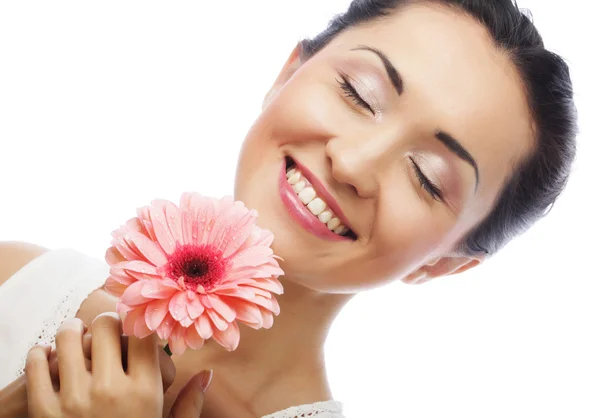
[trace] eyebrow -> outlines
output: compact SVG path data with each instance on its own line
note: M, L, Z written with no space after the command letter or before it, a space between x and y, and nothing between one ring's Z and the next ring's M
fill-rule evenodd
M369 51L375 54L380 58L383 63L389 78L392 84L399 95L403 92L403 84L402 79L399 72L396 68L392 63L385 53L373 47L363 45L352 49L353 51L360 50Z
M441 142L452 152L472 166L475 172L476 182L475 190L477 189L479 184L479 171L477 163L470 153L461 145L461 143L449 134L443 131L437 131L435 137ZM362 45L352 49L353 51L362 50L371 52L377 55L382 61L391 82L398 94L401 95L404 88L402 78L399 72L385 53L378 49L370 46Z
M457 155L457 156L471 165L475 171L476 183L475 189L477 189L479 184L479 171L478 166L475 160L472 156L460 143L460 142L447 133L442 131L438 131L435 135L436 139L443 143L450 151Z

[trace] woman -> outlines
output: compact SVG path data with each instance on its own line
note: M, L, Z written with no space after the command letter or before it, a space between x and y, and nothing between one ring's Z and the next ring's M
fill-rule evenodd
M229 354L212 345L174 359L178 376L164 398L167 409L181 386L201 369L215 369L214 379L205 401L203 417L264 416L292 407L274 416L309 414L341 417L341 405L332 401L324 370L323 347L331 321L355 293L399 279L407 283L420 283L473 268L545 214L563 188L574 156L575 119L569 72L563 60L546 50L535 28L510 0L383 1L355 0L345 14L336 18L324 32L294 49L266 98L263 111L247 135L240 155L234 195L260 212L259 224L275 232L275 252L283 257L285 294L279 299L282 312L269 332L243 330L239 349ZM29 284L49 269L69 269L60 276L75 275L85 288L75 288L67 313L79 309L78 316L87 322L99 312L113 308L114 300L98 289L79 306L78 301L106 278L102 262L97 269L92 261L66 252L45 253L7 282L12 298L17 297L18 283ZM20 361L8 350L10 368ZM61 304L55 295L44 303Z

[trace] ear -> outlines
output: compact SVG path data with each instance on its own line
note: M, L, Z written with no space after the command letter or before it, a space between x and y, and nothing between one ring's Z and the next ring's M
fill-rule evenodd
M466 256L450 255L449 256L439 257L424 265L401 280L408 284L421 284L436 278L460 273L468 270L480 264L485 259L485 255Z
M271 100L277 93L284 84L288 81L302 64L301 49L302 49L300 44L298 43L291 53L280 72L275 82L269 91L266 95L263 101L263 110Z

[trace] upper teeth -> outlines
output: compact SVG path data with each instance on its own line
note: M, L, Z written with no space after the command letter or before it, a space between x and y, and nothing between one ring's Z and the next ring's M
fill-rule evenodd
M302 175L300 171L292 167L286 174L287 180L297 194L301 202L306 205L310 212L316 216L323 223L327 225L328 229L339 235L345 235L349 230L335 215L322 199L318 197L316 192Z

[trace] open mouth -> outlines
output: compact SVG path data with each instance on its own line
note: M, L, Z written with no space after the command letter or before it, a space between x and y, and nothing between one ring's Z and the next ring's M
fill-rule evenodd
M291 157L286 157L285 176L287 181L302 204L309 213L332 233L347 239L356 240L357 236L348 225L341 210L333 198L319 181L306 169L298 164Z

